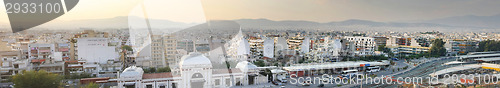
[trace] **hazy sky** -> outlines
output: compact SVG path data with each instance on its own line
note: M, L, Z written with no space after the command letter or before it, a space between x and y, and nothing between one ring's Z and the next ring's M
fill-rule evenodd
M146 5L150 5L155 7L152 12L148 10L148 14L161 14L153 17L160 19L167 19L180 22L196 22L208 20L256 19L263 18L274 20L303 20L320 22L341 21L351 19L359 19L385 22L394 21L404 21L425 20L448 17L470 15L487 16L500 14L500 0L200 0L181 0L183 3L176 1L176 4L167 4L170 0L148 0ZM94 19L110 18L118 16L128 16L133 7L136 7L142 0L80 0L80 2L73 10L55 20L71 20ZM185 11L168 11L161 6L175 6L178 5ZM194 13L198 13L203 15L207 18L179 19ZM6 13L0 13L0 22L9 22ZM178 13L176 12L188 13L183 15L168 16L162 17L162 14ZM182 7L184 2L188 5L201 5L203 10L198 10L200 6L186 7ZM0 11L5 12L4 6L0 6L3 8Z

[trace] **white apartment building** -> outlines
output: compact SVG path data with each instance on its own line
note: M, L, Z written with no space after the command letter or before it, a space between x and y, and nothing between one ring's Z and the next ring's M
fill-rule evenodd
M21 57L21 51L0 51L0 82L3 81L7 81L11 75L19 74L23 70L29 70L28 64L29 64L27 59L23 59L19 57Z
M349 43L347 48L350 49L354 50L353 52L354 56L360 56L369 55L373 55L376 48L376 46L375 39L371 37L352 36L346 36L345 39L352 43ZM352 44L354 45L351 45Z
M342 55L343 49L344 48L346 47L344 46L343 45L341 41L341 39L333 39L329 37L325 37L324 40L325 40L323 45L322 47L322 51L327 51L331 57L337 58Z
M177 41L174 37L176 36L170 35L166 35L164 36L163 36L164 56L165 54L164 58L165 56L166 62L168 64L164 65L167 66L171 64L175 64L174 65L178 63L177 60L181 58L177 57Z
M278 57L279 56L281 51L289 49L288 48L287 40L285 38L281 37L275 37L274 40L275 45L273 46L275 47L274 50L274 57Z
M54 52L55 52L55 48L54 44L47 44L35 43L31 43L33 44L28 44L28 50L29 48L28 53L29 59L47 59L51 58Z
M114 60L119 58L119 55L116 48L118 48L116 46L112 46L108 45L109 41L108 38L78 38L77 41L77 50L78 60L83 60L87 62L88 63L107 63L108 60Z
M275 48L274 40L272 39L266 39L263 43L263 56L266 57L270 58L274 58Z
M252 56L259 57L263 56L263 47L264 49L263 42L264 44L264 39L255 37L251 37L248 41L249 41L250 49L250 53Z
M162 67L167 66L167 62L165 58L166 55L165 50L163 39L161 35L153 35L151 45L151 63L150 63L152 67Z

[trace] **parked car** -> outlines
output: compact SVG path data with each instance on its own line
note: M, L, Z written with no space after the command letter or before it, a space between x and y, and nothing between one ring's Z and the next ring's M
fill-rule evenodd
M324 87L324 84L321 84L316 87Z
M304 81L302 85L305 86L310 86L311 82L312 81Z
M398 58L392 58L392 60L396 61L400 61L399 60Z

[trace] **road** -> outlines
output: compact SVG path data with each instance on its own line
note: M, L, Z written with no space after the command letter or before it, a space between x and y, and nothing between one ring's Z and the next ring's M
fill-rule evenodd
M446 57L438 60L430 61L427 62L419 65L416 67L406 72L400 74L392 75L397 78L398 77L428 77L428 74L430 74L433 72L441 70L447 68L453 67L456 65L447 65L443 66L442 64L455 60L455 58L453 57ZM381 87L386 88L388 87L391 88L399 86L396 84L384 84L378 85L370 84L372 85L367 85L363 87L370 88L379 88ZM359 88L359 86L355 86L358 88Z
M287 83L283 83L282 86L275 85L269 83L257 85L236 86L232 87L234 88L270 88L268 87L275 88L279 87L292 88L318 88L317 86L321 84L319 83L315 83L308 86L304 86L300 84L294 84L290 83L291 79L287 79L290 81ZM404 63L404 60L398 60L400 61L395 61L396 63L396 65L393 65L385 70L381 70L380 72L373 73L379 76L382 75L388 75L403 71L403 70L393 72L392 69L402 68L406 66L410 66L408 64ZM326 84L325 83L324 88L341 87L348 87L357 86L354 84L336 84L333 82L330 84ZM321 75L317 75L315 76L311 76L311 78L316 77L321 77ZM331 75L336 76L340 74L328 74Z
M416 67L410 66L409 70L392 72L392 69L403 68L401 67L409 66L408 64L404 63L404 60L396 61L396 65L389 67L389 69L383 70L379 72L375 73L375 74L379 76L384 75L392 75L395 77L425 77L432 73L432 72L455 66L455 65L442 66L443 63L449 62L455 60L455 58L451 57L445 57L443 58L439 58L434 60L428 61L417 66ZM254 85L240 86L235 86L235 88L275 88L279 87L292 88L319 88L316 86L320 85L318 83L309 85L310 86L305 86L298 84L292 84L289 82L287 83L283 83L282 86L273 85L269 83L269 84ZM347 88L358 88L362 86L358 84L327 84L323 87L326 88L338 87ZM398 84L382 84L378 85L372 84L363 84L363 88L393 88L398 86ZM319 77L317 76L312 76L315 77Z

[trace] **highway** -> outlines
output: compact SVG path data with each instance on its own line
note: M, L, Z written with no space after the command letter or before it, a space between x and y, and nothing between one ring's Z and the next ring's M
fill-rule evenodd
M443 66L444 63L452 61L456 59L455 57L444 57L442 58L437 60L431 61L421 64L414 68L408 71L404 72L400 74L393 75L393 77L414 77L428 77L428 74L430 74L436 71L456 66L457 65L449 65ZM370 84L362 87L371 88L382 88L380 87L386 88L390 87L391 88L396 87L399 85L397 84L382 84L380 85ZM356 86L354 87L358 88L361 86ZM425 80L424 81L425 83Z

